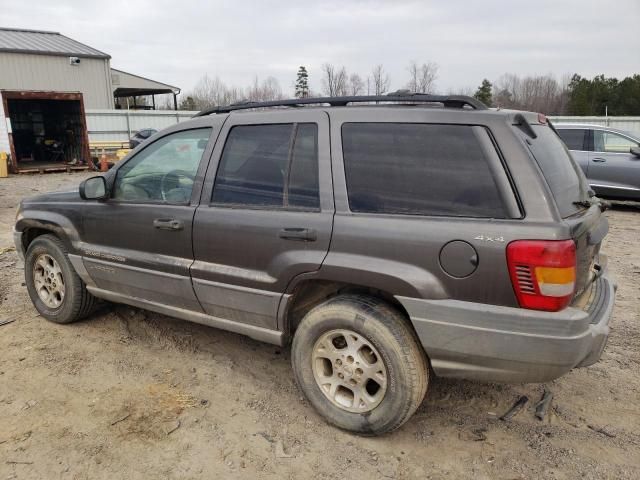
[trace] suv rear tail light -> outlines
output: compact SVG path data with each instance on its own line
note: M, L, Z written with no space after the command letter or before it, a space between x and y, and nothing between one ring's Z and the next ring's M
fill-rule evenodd
M512 241L507 247L507 260L512 283L520 306L524 308L549 311L558 311L564 308L570 303L574 293L576 277L576 250L575 243L571 240L553 241L531 240Z

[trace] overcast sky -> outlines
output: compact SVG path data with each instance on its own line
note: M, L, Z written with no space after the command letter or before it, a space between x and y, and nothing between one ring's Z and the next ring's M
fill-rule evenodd
M57 31L112 55L111 66L190 90L202 75L219 76L225 83L246 86L256 74L261 79L271 75L277 78L286 94L291 94L298 65L307 65L312 89L320 91L320 66L326 62L342 65L366 78L374 65L381 63L390 74L392 89L402 88L407 82L409 61L435 62L440 66L436 89L441 92L468 87L476 87L485 77L493 81L506 72L521 74L553 73L558 76L575 71L588 78L598 74L621 77L640 72L640 0L565 0L403 1L359 0L324 1L320 0L277 1L109 0L0 0L0 26Z

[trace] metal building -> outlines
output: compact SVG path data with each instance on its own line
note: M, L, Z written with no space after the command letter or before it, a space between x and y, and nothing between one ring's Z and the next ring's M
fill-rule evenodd
M118 97L132 97L131 108L136 108L136 97L151 96L153 104L143 108L155 108L155 95L172 93L175 105L179 88L110 68L111 56L56 32L32 30L0 28L0 150L10 153L10 167L13 172L32 170L40 171L87 167L90 156L85 109L114 109Z

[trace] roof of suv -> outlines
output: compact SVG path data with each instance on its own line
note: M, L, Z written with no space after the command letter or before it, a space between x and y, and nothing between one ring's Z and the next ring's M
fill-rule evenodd
M432 112L440 110L449 114L470 114L506 117L513 125L540 124L540 118L539 113L504 109L490 109L484 104L473 97L457 95L436 95L413 93L403 90L386 95L369 96L301 98L260 102L245 101L225 106L217 106L206 109L196 114L193 118L220 117L244 112L267 114L286 111L300 111L300 107L315 108L325 111L352 111L366 108L371 109L400 110L420 108Z
M240 102L226 106L217 106L201 111L195 116L204 116L212 114L227 113L238 110L243 110L259 108L282 107L298 107L306 105L328 105L332 107L343 107L355 103L377 104L381 102L407 104L439 104L449 108L469 108L475 110L487 110L487 105L472 97L459 95L452 95L448 96L417 93L402 90L384 95L362 96L318 97L299 98L283 100L277 100L261 102L247 101Z

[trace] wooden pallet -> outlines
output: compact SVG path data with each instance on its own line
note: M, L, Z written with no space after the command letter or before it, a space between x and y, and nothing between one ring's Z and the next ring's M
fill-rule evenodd
M38 174L57 172L65 172L70 173L73 171L82 171L91 169L88 165L81 165L51 164L52 165L47 165L27 167L23 167L18 169L18 174L40 173Z

